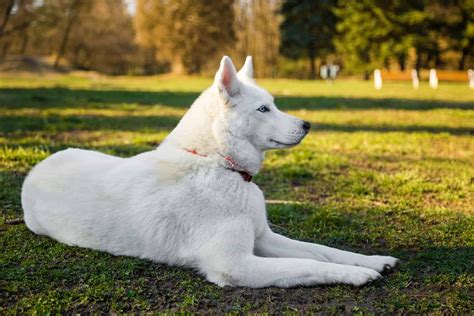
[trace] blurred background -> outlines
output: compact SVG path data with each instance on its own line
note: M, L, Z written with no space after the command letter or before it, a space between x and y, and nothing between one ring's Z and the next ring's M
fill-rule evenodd
M247 55L253 55L257 77L278 78L276 77L315 79L320 77L322 65L333 64L340 66L341 75L368 78L375 68L382 69L384 79L410 80L410 70L437 69L440 80L467 80L466 70L474 67L474 0L399 0L393 1L313 0L224 0L218 1L188 0L2 0L0 7L0 71L52 71L89 70L111 75L151 75L165 73L209 75L214 72L219 56L230 55L236 64L241 64ZM422 78L427 78L426 72L421 72Z

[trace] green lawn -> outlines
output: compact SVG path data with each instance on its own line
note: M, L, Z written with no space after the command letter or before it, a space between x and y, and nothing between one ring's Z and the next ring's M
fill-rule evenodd
M161 311L291 312L360 313L470 313L474 303L474 94L465 84L441 83L438 90L430 90L425 82L416 92L409 83L385 83L382 91L375 91L371 82L339 81L331 85L319 82L288 80L260 80L273 93L280 108L312 122L314 128L300 146L290 150L268 152L263 170L254 180L264 191L268 200L269 217L276 231L291 237L370 254L388 254L402 259L399 268L382 280L364 287L333 286L287 289L220 288L207 282L191 270L172 268L139 259L113 256L95 251L66 246L48 238L32 234L24 224L6 225L5 220L21 217L20 190L23 179L31 167L54 152L69 147L89 148L121 156L130 156L155 148L179 120L200 91L210 84L211 79L186 77L117 78L77 75L73 76L0 76L0 211L4 214L0 220L0 313L21 313Z

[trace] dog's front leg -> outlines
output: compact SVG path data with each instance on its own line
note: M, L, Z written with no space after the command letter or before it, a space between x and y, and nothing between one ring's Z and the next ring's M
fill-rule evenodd
M226 261L227 258L215 258L208 257L209 261L203 262L202 269L208 280L221 286L229 285L232 286L242 286L256 288L275 286L280 287L291 287L303 285L307 286L325 284L347 284L356 286L360 286L381 277L377 271L368 268L322 262L309 259L285 258L266 258L260 257L250 254L244 254L236 256L233 252L234 261Z
M367 268L316 261L312 259L294 258L266 258L256 256L253 252L255 238L254 231L251 226L243 220L237 221L225 223L219 227L219 232L214 233L211 238L204 243L197 253L196 262L201 272L206 276L208 280L221 286L229 285L234 286L242 286L258 288L271 286L290 287L301 285L308 285L341 283L359 286L381 277L377 271Z
M388 256L370 256L354 253L316 244L293 240L273 232L269 228L256 240L255 249L257 254L266 257L304 258L314 259L319 261L358 266L369 268L381 272L388 269L392 269L397 263L398 259Z

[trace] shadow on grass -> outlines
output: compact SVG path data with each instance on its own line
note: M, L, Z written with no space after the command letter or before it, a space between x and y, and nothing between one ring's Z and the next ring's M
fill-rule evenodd
M392 132L421 133L446 133L454 135L470 135L474 134L474 128L466 127L435 126L413 125L382 125L376 124L370 125L356 124L358 125L350 124L334 124L312 123L314 132L323 131L352 132L376 132L381 133Z
M423 100L398 98L373 98L341 97L307 97L293 96L289 97L285 96L276 96L276 103L281 108L287 110L369 110L373 109L410 110L414 110L419 111L423 110L444 109L474 110L474 102L467 102Z
M86 130L97 131L101 130L134 131L143 131L148 130L157 131L170 130L178 124L180 117L167 115L159 116L154 115L146 116L127 116L115 117L95 115L80 115L60 116L56 115L40 116L31 115L3 116L0 115L0 132L12 132L17 131L21 132L40 131L55 132L79 130Z
M313 205L272 205L268 207L270 221L277 225L276 231L290 237L362 253L392 255L401 259L401 264L396 270L381 281L359 288L344 286L321 286L287 289L271 288L259 289L219 287L208 282L196 273L188 269L170 267L135 258L115 256L92 250L63 245L47 237L32 234L24 225L4 226L5 230L0 232L2 255L1 273L4 286L0 305L23 313L33 308L57 308L63 312L94 312L160 310L183 310L189 312L204 312L241 311L244 307L254 311L278 313L286 311L288 307L302 311L310 307L323 311L347 312L347 306L365 306L366 311L379 314L387 311L386 307L415 312L419 309L418 302L421 296L437 302L439 298L432 293L459 293L462 306L456 305L458 309L467 311L469 284L464 279L472 270L474 259L474 248L466 246L453 246L449 240L444 247L432 246L437 235L426 233L436 231L452 240L459 240L460 233L469 229L470 217L462 214L456 217L440 217L438 224L432 224L415 212L399 210L388 213L378 208L369 210L352 208L342 209ZM22 213L19 199L23 173L9 172L0 172L0 206L12 218ZM305 179L306 174L299 170L293 170L293 179ZM398 300L400 295L406 295L401 307ZM192 304L185 303L185 298L192 298ZM120 146L114 146L113 151L121 151Z
M181 108L188 108L200 93L163 91L158 92L148 91L118 90L87 90L60 88L7 88L0 90L0 107L11 108L38 107L50 108L91 105L103 104L137 103L143 105L161 104ZM276 102L279 107L285 110L356 110L379 109L419 110L445 109L455 109L474 110L474 102L455 102L393 98L384 98L380 99L372 98L324 97L277 96Z
M96 115L50 115L40 116L32 114L28 115L4 116L0 115L0 132L8 133L15 132L25 132L40 131L55 132L79 130L83 130L96 131L100 130L133 131L171 131L178 123L181 117L172 115L122 116L115 117ZM343 123L337 124L313 123L313 128L314 132L323 131L356 132L377 132L381 133L390 132L407 132L446 133L454 135L469 135L474 134L474 128L463 127L413 125L370 125Z
M21 148L25 149L32 148L40 148L47 149L51 154L69 148L77 148L89 150L93 150L108 154L126 158L148 151L152 150L159 146L160 142L158 140L154 140L137 144L136 143L132 144L98 145L85 144L80 142L75 142L74 139L65 141L49 142L46 144L42 141L27 141L20 144L12 144L7 146L10 148Z
M39 108L54 108L77 107L101 105L104 107L110 107L110 105L128 103L136 103L142 105L151 105L160 104L180 108L188 108L200 93L163 91L159 92L124 90L81 90L62 88L36 88L32 89L24 88L9 88L7 89L0 89L0 107L9 108L26 108L30 107Z
M283 312L289 307L302 311L310 307L323 311L333 310L342 312L347 311L347 307L364 305L371 312L383 312L387 306L395 307L401 293L408 295L400 309L416 309L420 296L429 297L435 293L455 288L449 286L470 273L468 263L474 259L472 247L428 247L408 252L404 250L394 252L402 261L400 266L391 274L379 281L360 288L339 285L300 287L288 289L276 288L255 289L235 287L219 287L208 282L196 273L188 269L171 267L136 258L121 257L86 249L63 245L47 237L34 235L24 227L9 228L4 237L4 257L2 272L7 287L4 293L5 305L10 308L17 304L28 311L43 296L45 306L61 307L62 312L108 312L112 309L123 311L164 310L184 310L188 312L207 312L238 311L245 308L255 311ZM468 285L454 289L462 295L468 295ZM185 304L185 297L192 297L193 304ZM466 296L464 305L470 300ZM441 289L437 282L442 282ZM29 308L27 303L33 303Z
M121 104L132 104L151 105L158 104L180 108L187 108L197 98L198 93L164 91L164 92L115 90L78 90L63 88L49 88L23 89L0 89L0 107L7 108L36 108L40 109L57 108L114 108ZM77 130L118 130L122 131L171 130L178 122L181 117L168 115L114 117L95 115L42 115L28 114L15 116L0 116L0 132L27 131L37 131L42 130L55 132ZM453 109L474 110L474 102L453 102L401 99L344 98L340 97L279 97L277 103L285 110L351 110L380 109L424 110L437 109ZM456 135L473 134L474 128L464 127L409 125L365 125L344 123L340 124L334 124L314 123L315 131L331 131L354 132L362 131L377 132L412 132L445 133Z
M327 206L303 205L292 204L288 205L272 205L268 206L269 220L276 225L273 229L292 238L319 243L329 246L370 255L379 254L389 254L399 258L402 262L398 270L412 280L422 281L426 278L439 278L444 277L450 282L454 282L456 278L473 272L474 252L474 247L465 246L466 238L462 238L463 232L472 230L471 217L467 214L445 215L436 217L440 222L434 225L426 225L426 214L415 212L407 212L401 209L388 211L382 208L347 208L339 209ZM437 241L430 238L445 238L448 245L444 246L432 246ZM452 240L465 240L461 246L450 246ZM400 229L406 230L405 234L398 234Z
M26 174L14 171L0 171L0 216L12 218L21 217L21 206L20 198L21 186L26 175Z
M395 210L389 215L382 209L360 210L351 208L343 210L320 207L314 202L312 206L269 206L270 218L280 232L288 236L368 254L389 254L400 257L402 264L393 274L378 282L361 289L339 286L286 289L269 288L265 289L221 288L211 284L189 270L169 267L134 258L116 257L95 251L62 245L46 237L38 236L28 231L24 225L10 226L0 233L2 247L1 282L6 287L0 296L0 306L22 306L18 313L26 313L30 309L55 306L63 312L99 312L143 310L184 310L188 312L238 312L245 309L270 313L283 313L291 308L303 311L311 305L319 312L330 310L337 314L348 313L347 307L364 305L369 313L387 313L385 306L404 312L419 312L417 305L421 294L427 297L434 291L443 294L441 299L450 303L444 294L459 293L459 301L468 305L468 282L461 279L473 270L474 248L465 246L453 246L453 240L461 240L460 234L469 230L470 217L461 214L457 217L440 217L437 222L426 221L411 211ZM82 106L112 107L119 103L160 104L185 108L197 97L198 93L75 90L55 88L51 89L0 89L0 106L6 108L34 107L38 108ZM0 116L0 133L40 131L57 132L68 130L169 130L177 124L179 116L144 116L122 117L88 116L15 116ZM424 110L441 108L474 109L473 103L469 103L390 99L282 97L279 101L283 109L350 109L391 109ZM472 134L472 129L466 128L419 126L338 125L318 124L315 130L387 132L391 131L466 134ZM21 214L20 191L24 173L0 172L0 206L10 216ZM149 149L156 144L146 143L142 145L88 146L91 148L127 156ZM282 168L274 173L283 173L274 179L286 179L299 185L308 185L312 175L302 167L286 171ZM68 146L59 140L53 145L46 145L52 152ZM333 183L321 183L328 188L327 195L336 194ZM267 186L272 179L265 175L257 179ZM400 305L397 300L404 293L410 296ZM433 247L435 241L447 243L445 247ZM429 304L439 303L439 297L433 297ZM433 305L429 311L444 311ZM33 141L25 146L38 146ZM333 171L338 166L324 167ZM461 307L461 311L469 312L467 307Z

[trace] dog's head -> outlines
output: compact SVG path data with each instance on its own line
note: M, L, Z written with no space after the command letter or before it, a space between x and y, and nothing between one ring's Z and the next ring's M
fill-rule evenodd
M213 127L215 135L222 138L224 133L228 137L251 143L257 149L261 151L279 148L288 148L299 144L311 128L309 123L280 111L274 103L274 98L264 89L256 85L253 79L253 66L251 56L247 57L244 65L238 73L229 57L225 56L221 59L220 67L215 76L214 86L219 96L218 113Z

